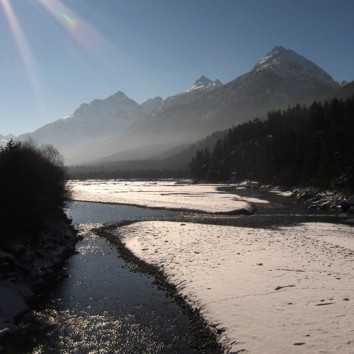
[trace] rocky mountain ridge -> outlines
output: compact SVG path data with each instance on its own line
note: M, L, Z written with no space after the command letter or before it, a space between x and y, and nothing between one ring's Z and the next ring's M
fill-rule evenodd
M281 46L277 46L264 57L256 63L251 72L270 72L283 78L300 80L303 81L312 80L337 89L341 86L339 83L333 80L331 76L313 62L298 54L292 50L286 49Z
M123 151L125 158L139 158L139 151L149 155L149 151L154 154L179 145L193 142L216 130L224 129L252 118L264 116L268 110L283 108L296 103L306 103L332 96L342 87L331 76L314 63L291 50L279 46L274 48L255 64L252 70L223 85L219 80L212 81L203 75L187 90L165 99L157 97L148 100L140 105L120 91L104 100L95 100L88 104L83 104L70 116L47 125L32 133L23 135L19 139L31 138L41 143L52 143L63 153L68 163L86 162L101 158L117 158Z

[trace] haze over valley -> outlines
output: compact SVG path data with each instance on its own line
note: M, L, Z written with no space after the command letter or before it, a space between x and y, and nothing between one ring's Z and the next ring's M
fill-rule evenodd
M142 159L151 158L171 149L193 143L217 130L222 130L257 117L265 118L268 111L274 109L284 109L291 105L311 103L315 100L321 100L334 97L341 89L341 84L337 82L327 73L314 63L293 51L277 45L255 64L252 70L225 84L202 76L187 90L165 99L158 97L149 99L140 105L120 91L104 99L96 99L88 103L84 103L71 115L44 126L31 133L20 135L17 140L23 141L30 139L39 144L53 144L64 156L67 164L78 164L98 161Z

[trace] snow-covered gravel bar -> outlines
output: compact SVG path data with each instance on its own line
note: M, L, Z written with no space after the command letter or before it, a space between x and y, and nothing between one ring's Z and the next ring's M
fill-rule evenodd
M73 199L84 201L126 204L155 208L181 209L199 211L211 213L239 213L248 214L253 211L252 203L268 203L268 201L262 199L242 197L235 194L217 191L216 187L223 187L221 185L178 183L174 181L159 181L155 182L143 181L129 181L129 182L117 180L91 180L87 181L72 181L70 185L73 193Z
M167 274L169 281L177 285L180 292L185 295L192 306L198 306L207 320L225 329L221 339L231 352L272 353L354 353L354 242L353 227L322 223L308 223L296 226L271 229L247 228L160 221L145 221L118 228L118 232L126 245L135 255L149 263L159 266Z

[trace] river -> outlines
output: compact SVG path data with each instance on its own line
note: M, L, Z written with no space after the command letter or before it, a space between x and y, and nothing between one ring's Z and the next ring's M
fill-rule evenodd
M201 341L193 335L193 319L153 284L153 278L133 271L133 267L122 259L117 249L105 239L98 236L93 232L94 228L108 222L137 219L162 218L166 217L181 222L191 221L206 224L267 228L285 225L294 225L308 221L316 221L337 223L346 221L340 216L318 211L314 212L295 204L289 199L279 196L251 190L240 190L239 194L269 200L269 204L257 204L257 214L250 216L228 216L185 213L123 205L73 201L67 211L83 238L77 245L78 253L69 259L65 266L66 278L51 289L44 301L24 317L20 324L22 331L7 353L120 353L124 354L153 353L197 353ZM200 352L215 353L206 346ZM202 344L207 341L204 337Z
M77 244L77 254L70 258L66 264L66 278L52 289L45 301L33 311L25 316L20 325L24 333L18 345L12 346L12 352L41 353L184 353L196 353L190 348L194 341L189 330L189 319L176 304L166 297L164 292L155 288L152 277L133 272L128 264L123 261L116 250L106 240L95 235L92 230L98 223L150 217L159 217L175 214L170 211L141 208L128 206L81 202L72 202L67 211L84 239Z

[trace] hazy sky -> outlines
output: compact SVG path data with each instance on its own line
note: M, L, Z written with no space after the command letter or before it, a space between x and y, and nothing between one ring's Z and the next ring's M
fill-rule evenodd
M197 78L204 74L212 79L218 78L225 83L250 70L256 62L276 45L282 45L297 52L318 64L336 80L354 80L354 0L0 0L0 134L12 133L16 135L34 130L47 123L70 114L82 103L98 98L104 98L120 90L140 103L151 97L159 96L166 97L189 88Z

